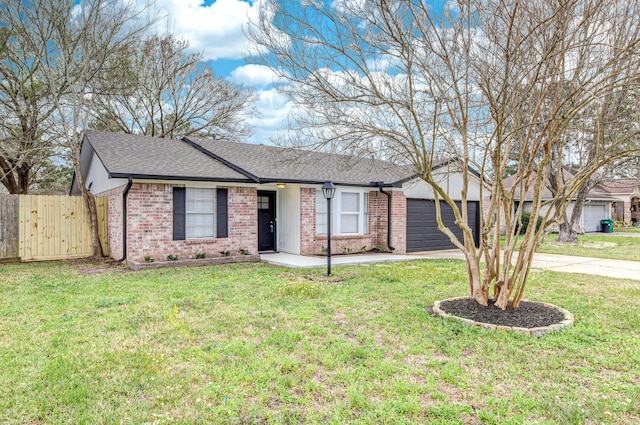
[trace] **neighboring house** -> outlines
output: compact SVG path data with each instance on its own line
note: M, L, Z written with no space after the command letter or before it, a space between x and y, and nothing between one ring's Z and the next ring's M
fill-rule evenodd
M640 224L640 180L636 178L621 178L603 182L599 185L606 194L616 199L612 205L612 218L623 222L627 225L636 225Z
M601 231L601 225L600 221L611 217L612 206L618 199L612 196L600 185L595 185L589 192L583 208L578 231L580 233ZM524 202L523 209L526 212L530 212L532 208L533 198L533 189L531 186L524 196L516 196L516 202ZM548 209L552 207L550 201L553 201L553 195L549 189L545 187L541 195L543 202L548 202L541 210L540 215L545 215ZM515 176L510 176L503 180L505 188L510 188L514 185ZM570 217L575 203L572 201L567 208L567 217ZM571 178L572 171L566 170L567 178ZM535 173L531 176L531 180L535 179Z
M306 255L322 254L327 244L327 201L323 198L321 187L328 180L338 186L332 204L332 249L333 253L356 252L381 247L399 253L452 248L449 240L436 228L434 199L430 186L415 177L410 168L372 159L191 137L175 140L88 130L83 141L81 163L87 186L93 194L109 197L109 256L141 264L146 255L160 260L170 254L192 259L196 253L206 252L208 256L217 256L220 251L247 250L251 253L277 251ZM460 199L462 175L446 162L434 170L455 199ZM469 193L470 224L478 236L479 225L480 178L475 174ZM445 222L453 226L451 210L442 202ZM74 180L71 194L80 194Z

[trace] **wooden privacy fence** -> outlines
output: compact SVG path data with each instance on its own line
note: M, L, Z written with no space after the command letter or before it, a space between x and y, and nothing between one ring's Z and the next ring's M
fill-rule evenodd
M34 195L0 195L0 258L19 258L23 261L32 261L87 257L93 254L90 225L86 215L83 197ZM108 252L107 239L107 199L103 197L96 197L100 238L104 253Z
M18 225L19 221L18 210L18 195L4 195L0 194L0 259L9 258L17 258L19 255L19 238Z

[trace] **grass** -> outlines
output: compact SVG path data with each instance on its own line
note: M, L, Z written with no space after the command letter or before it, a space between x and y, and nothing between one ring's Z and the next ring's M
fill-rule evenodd
M0 371L0 424L85 424L140 423L167 424L218 423L244 424L353 423L399 424L420 423L447 424L631 424L640 422L640 288L638 282L545 272L531 274L528 299L547 301L569 309L577 319L574 327L538 338L517 334L485 331L429 315L426 308L436 300L466 293L463 262L423 260L411 262L334 268L334 275L328 280L321 270L293 270L262 264L250 264L124 272L118 270L88 276L64 262L0 265Z
M640 233L640 227L635 226L633 227L619 227L614 229L614 232L621 233Z
M578 244L557 243L557 234L553 234L549 235L543 244L537 251L543 253L566 255L590 257L623 260L640 261L640 237L614 235L602 233L591 233L578 236L579 240ZM631 228L627 233L634 233Z

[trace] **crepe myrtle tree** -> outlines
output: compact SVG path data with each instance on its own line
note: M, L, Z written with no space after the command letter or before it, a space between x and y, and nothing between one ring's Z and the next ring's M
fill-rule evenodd
M612 140L599 144L590 162L581 164L571 181L564 183L550 206L541 197L552 167L570 164L570 155L557 156L557 152L568 152L572 124L612 90L638 84L636 71L640 58L639 5L637 0L521 0L462 0L438 6L411 0L342 2L267 0L261 3L258 18L247 27L254 46L248 59L268 67L277 74L279 88L293 100L295 133L306 140L356 151L358 146L413 165L417 175L434 188L438 226L465 255L469 296L485 306L492 297L499 308L516 307L521 303L534 253L550 230L556 227L579 187L602 166L638 152L636 147ZM468 220L467 200L472 181L469 169L475 169L492 182L490 192L481 185L482 215L480 242L477 247ZM446 160L458 164L463 181L461 194L449 194L432 165ZM517 252L515 232L522 222L523 204L516 201L526 193L532 193L531 217L542 216L545 224L536 230L536 220L530 220ZM453 209L456 225L463 231L460 239L442 222L440 203L444 202ZM505 186L501 180L508 170L512 175L512 186ZM454 201L454 196L462 200L459 207ZM503 242L500 238L501 228L506 234Z

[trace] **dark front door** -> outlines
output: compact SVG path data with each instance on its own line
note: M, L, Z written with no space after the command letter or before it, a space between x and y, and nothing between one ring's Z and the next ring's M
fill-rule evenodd
M275 223L276 211L275 207L276 199L276 192L260 191L257 192L258 202L258 247L259 251L274 251L276 248L275 244L276 236L276 221Z

